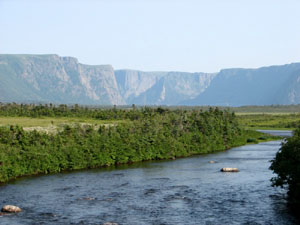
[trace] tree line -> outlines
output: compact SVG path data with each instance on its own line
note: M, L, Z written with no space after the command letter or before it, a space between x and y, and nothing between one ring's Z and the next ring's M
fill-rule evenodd
M25 131L20 126L0 127L0 182L4 182L17 177L25 175L54 173L62 171L105 166L149 160L168 159L225 150L237 146L245 144L250 137L259 137L255 131L246 131L240 128L234 113L211 108L207 111L195 110L170 110L162 108L147 108L126 110L110 109L92 109L76 106L69 107L59 106L3 105L0 111L0 115L19 116L64 116L91 117L105 119L130 119L130 122L97 127L90 125L65 126L63 130L55 134L50 134L34 131Z

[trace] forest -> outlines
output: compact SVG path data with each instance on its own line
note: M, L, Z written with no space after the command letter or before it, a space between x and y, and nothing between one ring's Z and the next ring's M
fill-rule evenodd
M107 166L151 160L169 159L226 150L232 147L274 138L254 131L241 128L234 113L216 108L210 108L206 111L200 110L183 110L179 109L171 110L159 107L155 108L144 107L138 109L134 106L130 109L98 109L78 106L54 105L33 105L1 104L0 116L13 116L17 118L21 116L30 118L49 117L57 118L61 117L92 118L96 120L111 120L109 124L98 125L90 124L66 124L55 132L40 132L36 130L26 131L19 125L0 126L0 182L5 182L18 177L28 175L54 173L62 171ZM113 120L123 122L114 123Z

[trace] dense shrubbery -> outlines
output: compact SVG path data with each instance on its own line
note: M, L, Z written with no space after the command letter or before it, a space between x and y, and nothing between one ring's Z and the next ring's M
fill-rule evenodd
M2 110L0 114L4 114L20 116L74 116L87 118L91 117L105 119L121 119L132 120L129 122L96 127L85 125L67 126L56 134L48 134L36 131L25 132L22 127L15 126L7 127L0 127L0 182L4 182L19 176L42 173L50 173L85 168L90 168L155 159L168 159L224 150L236 146L246 144L248 138L259 138L260 134L254 131L245 131L240 128L234 114L226 111L221 111L216 108L204 112L197 110L184 111L180 110L171 110L160 108L147 108L127 110L110 109L106 110L81 108L77 106L70 107L62 106L57 107L49 106L11 105L10 107L3 105L8 108Z
M236 122L234 114L212 109L209 112L193 111L186 112L182 111L169 111L160 108L153 110L138 110L130 112L130 116L135 115L141 119L119 125L103 126L97 129L90 126L65 127L64 130L56 134L50 134L35 132L26 132L20 127L11 126L10 128L4 127L0 127L0 181L5 181L23 175L42 173L49 173L75 169L95 167L154 159L165 159L215 151L228 149L233 146L244 144L246 139L242 131ZM104 113L111 114L111 110L107 111L103 110Z
M169 111L168 109L158 108L152 108L146 107L141 110L137 110L133 104L133 108L116 109L116 107L111 108L96 108L80 106L76 104L74 105L68 105L62 104L58 105L48 104L41 105L27 104L18 104L14 103L2 104L0 102L0 116L13 116L20 117L20 116L37 118L42 117L66 117L93 118L103 120L113 120L117 119L119 120L126 119L135 120L140 119L146 115L150 113L161 111Z
M275 158L272 162L270 169L274 171L277 175L277 177L272 178L273 186L288 187L289 202L296 205L300 206L300 127L294 133L293 137L289 138L283 143L281 148L279 152L277 153Z

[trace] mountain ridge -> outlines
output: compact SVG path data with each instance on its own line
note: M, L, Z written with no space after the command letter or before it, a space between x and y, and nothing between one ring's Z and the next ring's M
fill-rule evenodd
M153 71L147 72L139 70L127 69L116 70L110 65L88 65L80 63L76 58L68 56L64 57L54 54L35 55L31 54L0 54L0 102L34 102L93 105L129 105L133 104L142 105L210 105L231 106L254 105L289 104L300 104L300 63L294 63L282 65L267 66L258 68L235 68L223 69L216 73L168 71Z

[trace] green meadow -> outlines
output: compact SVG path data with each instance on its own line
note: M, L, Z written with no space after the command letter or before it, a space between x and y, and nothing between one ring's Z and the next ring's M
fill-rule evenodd
M286 130L293 130L297 128L300 124L300 113L237 113L237 119L240 125L245 128L254 130L261 129L265 129Z

